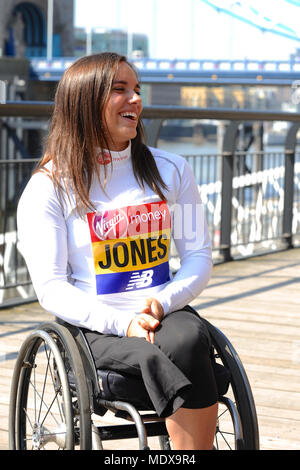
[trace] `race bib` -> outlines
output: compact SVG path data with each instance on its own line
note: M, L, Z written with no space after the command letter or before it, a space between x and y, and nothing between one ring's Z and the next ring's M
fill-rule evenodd
M104 294L125 292L152 287L163 284L169 280L169 251L171 227L171 219L168 207L165 201L143 204L87 214L87 218L90 231L95 270L97 294Z

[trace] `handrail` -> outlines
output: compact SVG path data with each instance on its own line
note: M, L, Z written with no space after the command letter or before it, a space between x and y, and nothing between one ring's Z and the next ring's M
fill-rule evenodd
M142 117L148 119L205 119L239 121L279 121L300 122L300 113L279 111L268 111L224 108L208 108L160 105L158 106L152 105L143 107ZM23 101L12 101L4 104L0 104L0 117L50 117L52 113L54 104L53 102Z

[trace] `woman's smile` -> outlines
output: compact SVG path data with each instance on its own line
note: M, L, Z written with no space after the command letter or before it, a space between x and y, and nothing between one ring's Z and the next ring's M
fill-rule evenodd
M126 121L128 124L136 127L138 121L138 117L137 113L131 111L127 111L125 112L121 112L120 115L123 119L126 119Z

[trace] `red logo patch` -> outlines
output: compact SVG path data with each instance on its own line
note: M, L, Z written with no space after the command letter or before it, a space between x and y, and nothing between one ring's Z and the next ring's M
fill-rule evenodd
M112 160L111 154L107 151L103 151L99 153L97 157L99 164L103 165L110 164Z

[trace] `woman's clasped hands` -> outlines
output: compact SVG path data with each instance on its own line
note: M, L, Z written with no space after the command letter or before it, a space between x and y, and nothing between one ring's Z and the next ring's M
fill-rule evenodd
M128 337L140 337L145 339L153 344L154 342L154 336L156 328L159 326L160 322L163 317L163 308L160 302L154 298L147 298L140 314L135 316L128 327L127 334Z

